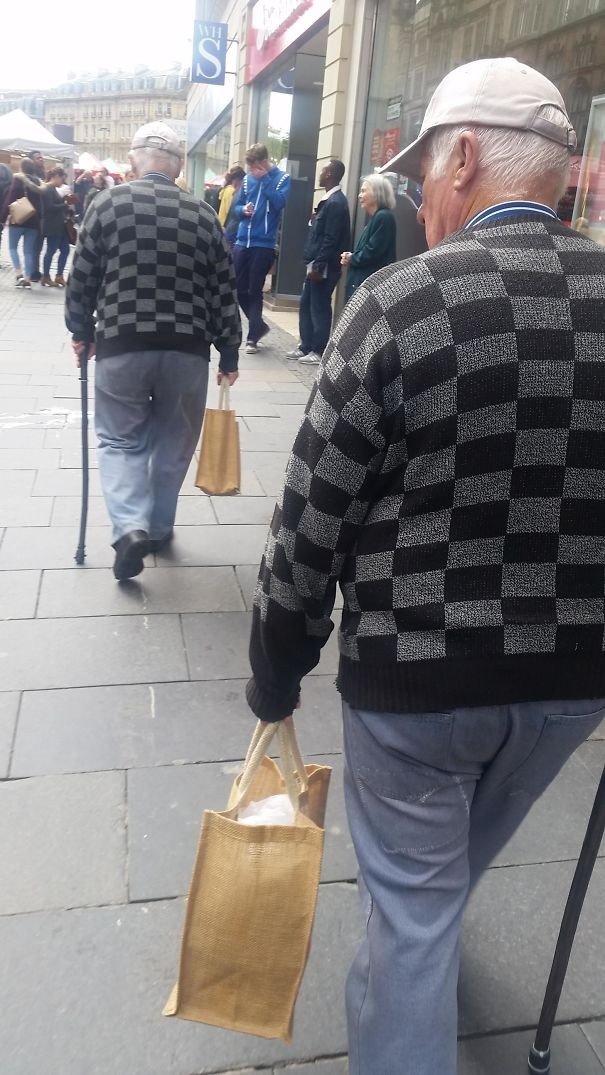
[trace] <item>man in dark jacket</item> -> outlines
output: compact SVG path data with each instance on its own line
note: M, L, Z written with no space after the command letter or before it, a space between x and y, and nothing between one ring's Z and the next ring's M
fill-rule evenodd
M13 171L5 164L0 161L0 210L3 206L13 179ZM1 245L2 235L4 224L0 222L0 247Z
M341 275L340 255L350 246L351 232L348 202L340 187L346 166L339 160L331 160L320 173L319 185L326 193L319 202L309 224L309 233L306 240L303 255L307 271L300 302L299 315L300 344L294 351L288 352L287 357L309 365L318 365L329 338L332 319L331 297Z
M151 123L141 127L134 137L130 159L138 179L100 192L89 206L81 227L67 288L66 321L79 362L96 353L95 417L99 446L99 468L102 488L113 528L114 574L119 580L133 577L143 569L144 556L172 540L178 495L200 434L206 398L211 344L220 352L218 381L236 382L241 331L232 260L217 217L209 207L175 185L183 157L177 135L163 123Z
M455 1075L460 924L469 891L577 746L597 728L605 713L605 388L604 249L560 223L555 210L566 186L576 137L560 93L543 75L513 58L483 59L451 71L435 90L417 140L387 167L424 180L420 220L425 224L429 252L388 267L361 283L344 310L326 352L288 465L282 502L275 513L255 595L248 701L258 718L273 722L295 712L302 677L316 666L329 635L336 585L343 593L338 686L343 698L347 813L364 884L366 932L347 982L350 1075Z

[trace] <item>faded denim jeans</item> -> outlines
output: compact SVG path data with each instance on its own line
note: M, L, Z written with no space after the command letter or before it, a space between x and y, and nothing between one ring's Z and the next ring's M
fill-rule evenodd
M605 715L605 700L538 702L420 714L375 713L356 710L343 703L346 766L345 791L348 818L360 868L360 887L365 906L366 934L349 974L346 992L350 1075L455 1075L457 1068L457 993L460 925L469 891L576 748L595 730Z
M99 445L99 472L103 494L112 524L112 542L133 530L144 529L151 539L162 539L173 528L179 492L198 442L204 413L208 382L209 362L205 357L173 351L152 350L125 353L98 359L95 372L95 422Z

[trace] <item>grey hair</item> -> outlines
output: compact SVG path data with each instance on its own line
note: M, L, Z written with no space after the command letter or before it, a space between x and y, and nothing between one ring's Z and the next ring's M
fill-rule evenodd
M158 171L175 179L179 175L182 165L182 160L173 154L154 147L142 147L130 151L130 156L133 167L138 177L150 171Z
M431 174L435 179L441 177L444 173L459 136L466 131L472 131L476 134L480 147L480 164L487 182L499 187L509 195L526 196L535 191L536 185L548 175L558 179L558 199L562 196L568 184L570 157L566 148L539 135L529 131L506 128L456 125L439 128L429 139L427 154L432 163ZM561 111L553 106L545 106L539 115L567 129L568 125Z
M383 176L375 173L373 173L363 177L361 181L369 186L374 197L378 209L383 208L394 209L396 203L392 185L390 181Z

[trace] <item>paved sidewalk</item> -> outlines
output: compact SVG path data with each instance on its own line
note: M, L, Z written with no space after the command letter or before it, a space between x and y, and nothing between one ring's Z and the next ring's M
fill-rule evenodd
M362 929L354 882L355 864L344 812L335 643L330 643L315 674L306 680L298 725L303 750L334 765L323 876L312 952L296 1014L294 1043L289 1046L161 1017L161 1011L174 979L186 891L202 809L222 807L254 726L243 697L252 588L289 449L301 418L312 375L281 356L296 341L275 327L258 356L242 356L243 375L232 393L240 421L244 490L237 498L208 498L193 487L193 467L181 495L174 546L167 555L149 557L145 574L121 587L113 581L109 530L91 449L91 498L86 567L77 569L73 561L79 518L79 385L62 320L62 294L48 291L16 292L3 254L0 282L0 950L0 1069L3 1075L198 1075L238 1070L341 1075L345 1072L344 976ZM605 755L605 730L577 753L481 884L467 914L462 950L460 1075L522 1075L546 980L560 916ZM599 859L573 955L554 1040L553 1075L605 1075L605 862Z

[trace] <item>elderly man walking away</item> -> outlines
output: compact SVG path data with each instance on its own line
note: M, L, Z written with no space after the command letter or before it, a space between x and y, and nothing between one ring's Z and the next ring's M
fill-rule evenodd
M279 225L290 187L290 176L270 162L267 147L257 142L246 151L245 160L248 171L232 204L232 213L238 223L233 254L237 279L237 289L238 301L249 322L246 353L253 354L257 352L259 340L269 332L269 327L263 320L263 285L275 258Z
M429 252L384 269L359 286L341 317L327 351L288 465L282 503L275 514L257 589L251 643L253 678L246 689L250 706L261 720L278 721L296 709L302 676L315 667L329 634L336 584L344 591L338 686L343 697L348 815L362 879L368 930L347 982L350 1075L451 1075L455 1074L460 923L469 891L577 746L598 726L605 708L604 604L605 570L605 329L602 294L605 250L562 225L555 214L577 141L561 95L545 76L513 59L488 59L465 65L446 76L432 97L418 139L386 167L424 178L424 202L418 214L426 226Z
M339 160L331 160L322 170L319 177L319 185L326 192L318 204L309 223L309 230L304 247L303 255L307 268L306 277L300 301L299 318L300 345L294 350L286 354L289 359L298 360L303 364L318 365L329 338L332 321L332 310L331 297L341 275L341 256L350 244L351 235L350 214L347 200L340 186L345 170L344 164Z
M178 494L199 438L206 398L211 344L220 352L218 382L225 376L231 385L236 381L241 330L231 258L219 222L210 208L174 185L183 161L177 135L162 122L142 126L134 137L130 159L138 179L99 193L83 218L66 295L66 321L79 362L96 354L95 411L101 485L113 528L114 574L117 579L131 578L142 571L144 556L172 540Z

